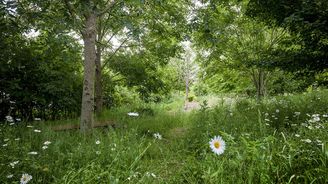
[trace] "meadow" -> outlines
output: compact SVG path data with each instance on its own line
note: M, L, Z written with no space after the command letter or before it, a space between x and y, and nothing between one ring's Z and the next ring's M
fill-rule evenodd
M23 123L16 124L4 123L0 124L0 183L18 183L23 174L27 174L33 178L27 183L141 183L273 183L328 183L328 133L328 90L321 90L299 94L290 94L265 98L259 103L255 99L235 96L233 103L227 103L224 98L219 99L214 107L208 107L206 97L198 98L201 105L201 109L184 112L183 107L183 101L181 97L176 97L159 104L136 104L111 109L104 112L96 121L112 121L116 123L115 127L98 128L93 130L92 134L85 136L77 130L53 131L52 127L61 124L79 124L78 119L71 120ZM223 154L218 155L212 152L209 143L214 136L221 136L226 145ZM140 116L128 116L127 112L138 112Z

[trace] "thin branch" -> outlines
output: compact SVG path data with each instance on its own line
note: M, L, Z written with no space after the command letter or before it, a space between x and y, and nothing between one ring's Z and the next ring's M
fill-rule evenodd
M102 67L102 69L107 65L112 57L118 52L121 47L122 49L123 44L125 44L125 43L128 39L127 37L120 45L113 53L114 54L111 54L109 58L107 60Z

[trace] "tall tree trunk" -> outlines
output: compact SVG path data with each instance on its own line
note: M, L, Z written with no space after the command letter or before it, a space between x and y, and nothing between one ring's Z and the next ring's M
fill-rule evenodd
M97 50L95 63L96 67L96 71L95 92L95 99L96 107L95 105L96 110L96 114L99 115L101 114L103 106L103 98L102 93L103 95L102 82L102 75L101 58L101 47L99 46L97 46Z
M84 51L84 72L83 89L82 100L81 117L80 128L81 132L85 133L93 128L93 119L94 97L94 90L95 70L95 66L96 52L95 48L96 44L96 15L94 12L90 12L90 13L86 15L86 20L85 27L83 31Z

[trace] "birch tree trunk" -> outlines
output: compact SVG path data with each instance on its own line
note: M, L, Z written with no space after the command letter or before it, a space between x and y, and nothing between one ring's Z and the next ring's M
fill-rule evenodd
M96 16L95 12L91 11L84 17L86 18L85 27L82 32L83 36L84 46L84 70L83 91L82 98L81 117L80 128L81 132L85 133L90 130L91 130L93 126L94 96L95 69L96 52L95 48L96 44Z

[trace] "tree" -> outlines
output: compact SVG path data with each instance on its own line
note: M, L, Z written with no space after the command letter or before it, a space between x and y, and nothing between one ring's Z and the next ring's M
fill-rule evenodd
M321 72L326 70L328 66L328 41L327 43L328 35L328 24L327 20L328 14L328 2L324 0L316 0L316 1L300 0L291 1L285 0L272 0L264 1L250 0L247 6L247 15L264 22L270 26L279 26L287 29L292 33L294 38L293 43L297 43L299 45L297 48L291 49L290 48L281 50L278 54L283 57L277 58L275 65L288 71L303 71L307 73L312 71L315 72Z
M194 37L197 42L197 45L204 49L205 48L209 53L207 57L208 62L204 62L203 66L208 69L206 74L213 74L213 67L222 67L229 68L243 72L247 72L256 88L258 100L259 99L266 94L266 84L270 71L268 67L274 56L272 53L278 48L281 41L285 39L288 34L282 29L274 28L270 28L254 20L249 19L244 16L244 3L236 4L226 4L220 5L210 4L206 7L199 10L199 20L195 19L193 27L194 25L199 30L194 33Z

